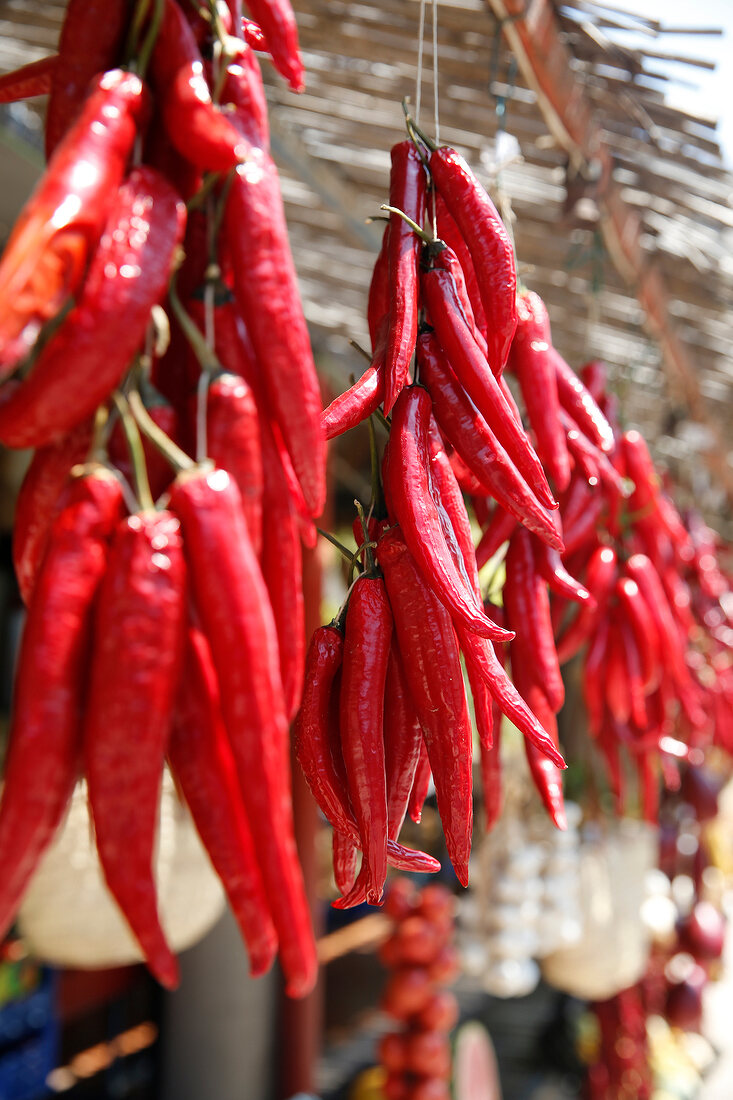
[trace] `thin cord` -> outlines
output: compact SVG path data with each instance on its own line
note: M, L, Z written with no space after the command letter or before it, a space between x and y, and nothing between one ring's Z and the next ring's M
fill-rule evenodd
M440 146L439 111L438 82L438 54L437 31L437 0L432 0L432 43L434 114L435 143ZM437 221L436 188L432 187L432 208L433 234L434 238L438 238Z
M416 92L415 122L419 125L420 117L422 85L423 55L423 44L425 17L425 4L426 0L420 0L419 26L418 35L418 48L417 69Z

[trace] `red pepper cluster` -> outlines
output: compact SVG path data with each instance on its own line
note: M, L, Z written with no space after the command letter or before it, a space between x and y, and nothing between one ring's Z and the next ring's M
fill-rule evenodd
M238 0L200 12L171 0L157 0L133 13L123 0L70 0L57 57L3 82L1 96L50 92L47 137L50 162L0 258L0 366L7 379L0 389L0 440L15 447L37 446L18 504L13 556L28 615L21 645L0 815L0 928L7 929L35 867L59 826L76 780L85 776L100 859L107 882L156 977L168 987L177 983L177 965L160 926L151 867L161 778L166 756L239 921L255 975L269 968L278 949L291 995L307 993L315 980L315 947L293 834L287 727L300 702L304 658L301 536L311 541L325 495L325 445L320 424L320 396L290 252L276 170L268 152L266 106L258 62L249 43L265 49L295 88L303 84L292 13L286 0L257 0L249 5L266 32L241 18ZM172 321L169 351L162 348L161 304Z
M456 950L452 945L454 898L443 886L431 885L418 892L405 879L397 879L392 883L384 909L395 921L394 931L380 949L380 959L393 972L385 988L381 1004L384 1011L403 1025L403 1031L386 1034L379 1043L379 1058L387 1073L383 1090L386 1100L450 1100L451 1053L448 1035L458 1020L458 1005L452 993L438 988L455 978L458 967Z
M589 1068L583 1094L585 1100L649 1100L654 1090L646 1030L646 1011L640 987L634 986L605 1001L593 1003L592 1008L597 1020L599 1031L599 1045L597 1057Z

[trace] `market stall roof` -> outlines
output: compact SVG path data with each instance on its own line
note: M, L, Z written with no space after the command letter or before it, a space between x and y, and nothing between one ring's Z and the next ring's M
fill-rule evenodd
M574 366L596 356L608 362L629 423L642 429L661 461L719 529L731 531L733 427L728 411L733 393L733 175L722 165L714 120L696 117L664 101L670 75L661 60L677 56L675 29L593 0L437 0L437 30L440 139L462 150L507 212L512 210L521 275L548 303L556 345ZM420 0L295 0L308 86L302 97L290 93L265 61L273 134L295 255L314 343L328 384L336 391L363 368L348 339L366 343L365 304L370 272L381 235L380 223L366 224L387 197L390 147L405 135L401 100L408 95L416 108ZM9 69L54 49L65 5L57 0L5 0L0 6L0 68ZM420 122L434 132L431 3L427 2ZM637 30L644 48L629 49L618 42L618 30ZM33 126L33 115L13 107L14 125ZM681 58L694 71L695 59Z

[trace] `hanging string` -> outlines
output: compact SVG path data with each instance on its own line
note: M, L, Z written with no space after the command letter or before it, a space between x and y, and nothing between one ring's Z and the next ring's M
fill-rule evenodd
M424 23L425 25L425 6L426 0L420 0L419 26L418 35L418 52L417 65L415 119L418 126L420 122L421 97L422 87L423 53Z
M437 0L432 0L432 44L434 119L435 142L439 147L440 143L439 110L438 81L438 54L437 31ZM437 219L436 190L433 185L431 190L432 198L433 237L438 238Z

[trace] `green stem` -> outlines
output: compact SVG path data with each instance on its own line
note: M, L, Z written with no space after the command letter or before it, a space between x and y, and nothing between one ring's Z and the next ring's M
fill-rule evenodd
M329 533L319 527L316 527L317 532L336 548L349 563L353 563L355 555L337 539Z
M416 135L425 146L432 152L437 151L438 145L431 139L427 135L414 120L407 109L407 101L404 99L402 104L407 128L411 138L414 142Z
M106 456L106 442L108 435L108 431L109 411L106 405L99 405L95 413L92 438L87 458L87 461L104 463Z
M131 59L135 56L138 40L147 17L150 6L150 0L139 0L134 12L130 25L125 45L123 56L127 59Z
M212 172L204 173L202 185L187 202L186 206L189 212L201 208L220 181L220 173Z
M140 429L151 441L177 472L193 469L196 464L181 448L177 446L159 426L151 418L146 410L139 394L133 391L128 396L127 400L135 420Z
M403 211L387 204L382 204L380 209L393 213L401 217L410 227L421 240L427 245L434 245L436 242L436 238L427 234L420 226Z
M154 510L154 504L148 478L142 442L135 419L130 415L130 406L121 393L118 391L112 396L121 420L123 430L130 455L136 495L142 511Z
M154 0L154 6L149 28L138 55L136 67L137 73L141 78L145 76L163 19L165 0Z
M361 524L364 537L364 549L366 552L366 571L371 574L375 571L375 562L372 550L374 543L370 539L367 522L363 507L358 499L353 501L356 508Z
M186 312L177 294L175 275L170 281L169 290L169 299L175 315L202 369L209 372L219 372L222 368L214 351L207 343L205 338L191 318Z

